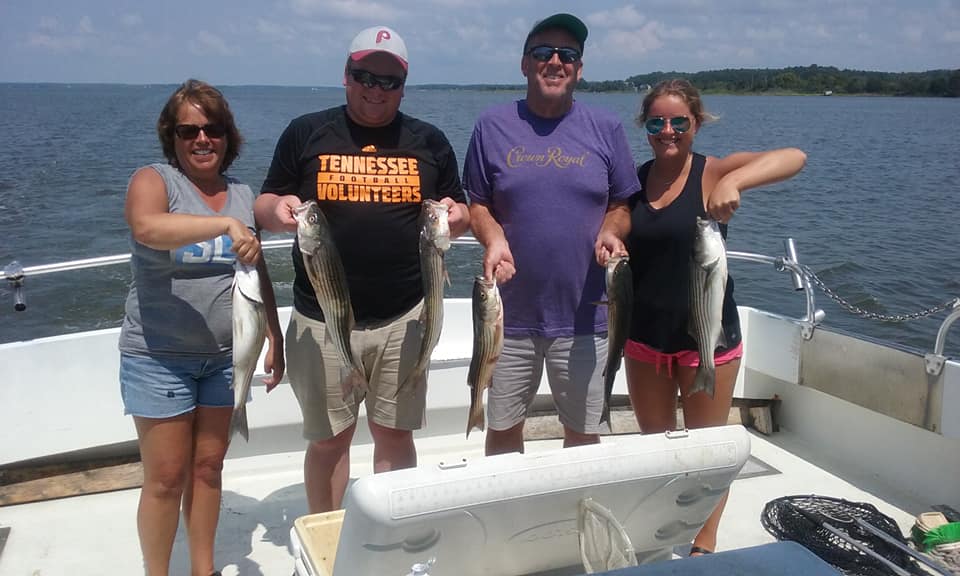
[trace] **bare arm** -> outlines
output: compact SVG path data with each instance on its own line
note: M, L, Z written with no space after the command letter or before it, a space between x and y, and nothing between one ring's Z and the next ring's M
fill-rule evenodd
M293 209L302 203L298 196L290 195L279 195L272 193L267 192L259 194L254 203L254 215L258 227L273 232L296 232L297 226L293 213Z
M787 179L798 173L806 164L806 153L796 148L784 148L763 152L744 152L732 154L721 159L712 158L707 169L711 179L715 184L710 190L706 200L706 209L709 215L715 219L726 223L739 206L741 191L766 185Z
M501 226L492 215L488 206L474 201L469 208L470 222L474 236L485 249L483 261L483 273L486 278L496 278L497 283L504 283L511 279L516 272L513 257Z
M606 213L595 243L595 255L599 266L605 266L608 259L614 255L627 253L624 241L630 230L631 224L629 206L624 202L615 202L608 205Z
M253 232L242 222L232 217L220 216L206 216L170 213L165 185L161 175L151 168L142 168L135 173L128 188L125 204L125 217L135 241L157 250L170 250L226 234L230 236L237 259L246 264L253 264L260 257L260 244Z

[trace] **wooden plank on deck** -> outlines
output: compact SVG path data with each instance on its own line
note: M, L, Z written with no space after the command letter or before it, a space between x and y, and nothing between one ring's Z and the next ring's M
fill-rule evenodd
M37 501L140 487L143 481L142 465L138 462L134 462L33 479L0 486L0 507Z

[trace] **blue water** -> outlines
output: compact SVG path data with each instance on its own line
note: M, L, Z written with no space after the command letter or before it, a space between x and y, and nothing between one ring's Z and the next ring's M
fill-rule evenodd
M911 313L960 295L959 197L960 193L960 99L910 99L863 97L706 96L706 106L721 119L700 131L696 149L717 156L740 150L796 145L808 153L808 166L793 180L746 192L730 230L728 249L780 255L785 237L795 238L800 259L819 273L825 282L857 306L884 314ZM174 86L64 85L0 84L0 269L14 259L27 266L129 252L123 205L126 181L138 166L163 159L154 129L155 119ZM9 286L0 285L0 343L119 325L129 275L126 264L105 268L27 278L27 311L16 314ZM258 189L266 173L277 137L293 116L344 102L342 90L295 87L224 87L246 142L230 173ZM475 116L486 106L520 96L512 92L436 91L408 88L401 109L437 125L446 133L462 163ZM805 311L802 296L793 291L789 276L765 265L731 262L739 303L799 316ZM827 312L825 324L927 350L931 349L943 314L904 324L890 324L851 316L818 292L818 305ZM579 99L615 110L623 117L637 163L651 157L645 138L631 123L639 98L632 94L581 94ZM453 284L447 295L468 297L472 275L479 271L480 250L458 245L448 259ZM292 269L285 249L267 254L281 304L289 304ZM960 325L948 340L948 352L960 356Z

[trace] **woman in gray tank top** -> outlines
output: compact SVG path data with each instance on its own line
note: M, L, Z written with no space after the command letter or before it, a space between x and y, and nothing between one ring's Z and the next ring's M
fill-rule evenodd
M167 576L181 509L186 520L192 575L220 575L214 568L213 550L221 500L221 469L228 445L234 402L232 344L232 288L235 262L256 266L267 318L267 390L278 384L284 372L283 345L272 287L263 259L252 212L252 189L224 174L239 153L241 138L226 100L216 88L196 80L188 80L171 95L160 115L156 126L167 162L137 169L128 185L124 215L131 230L132 278L120 340L120 381L125 410L134 417L145 475L136 519L147 575Z

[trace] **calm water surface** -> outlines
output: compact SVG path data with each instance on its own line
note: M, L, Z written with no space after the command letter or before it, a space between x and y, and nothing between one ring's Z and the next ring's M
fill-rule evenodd
M960 250L957 199L960 194L960 99L920 99L829 97L707 96L706 107L721 118L698 134L696 150L718 156L737 151L797 145L808 153L808 166L793 180L746 193L730 229L729 249L780 255L785 237L795 238L801 262L808 264L833 288L857 306L884 314L910 313L960 295ZM15 259L25 266L129 252L128 232L122 215L126 181L138 166L163 159L153 125L173 86L67 85L0 84L0 268ZM0 343L119 325L129 276L126 264L113 267L34 277L27 280L28 311L16 314L9 286L0 285ZM343 103L343 89L280 87L224 87L246 143L230 173L259 190L279 134L293 116ZM402 110L435 124L445 132L462 162L476 115L487 106L521 96L514 92L436 91L407 88ZM804 312L802 295L793 291L789 276L766 266L734 261L738 302L796 316ZM852 316L818 292L818 305L827 312L825 324L929 350L944 313L926 320L894 325ZM631 122L640 98L633 94L582 94L578 99L615 110L624 120L637 163L651 157L646 139ZM447 295L467 297L482 254L478 248L457 246L448 258L453 283ZM286 249L267 254L281 305L291 303L292 269ZM960 356L960 326L948 340L948 352Z

